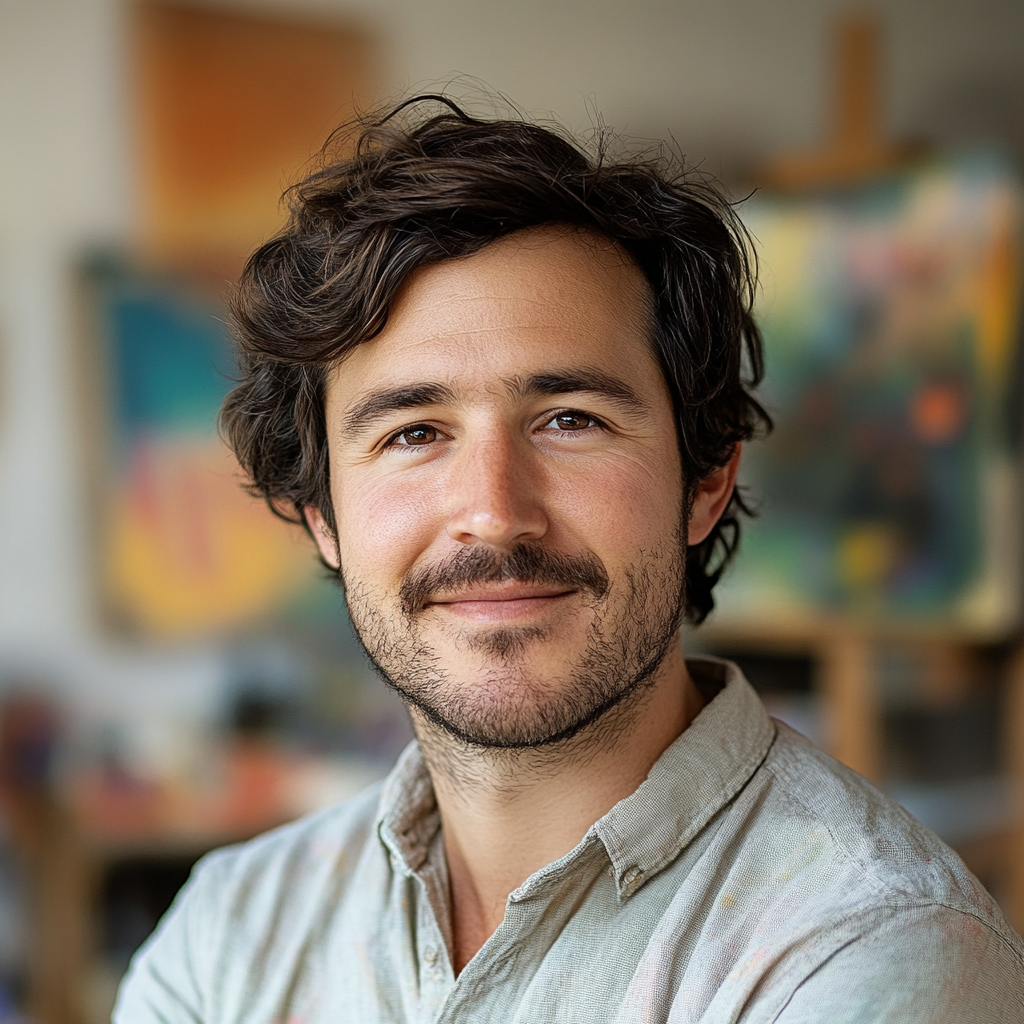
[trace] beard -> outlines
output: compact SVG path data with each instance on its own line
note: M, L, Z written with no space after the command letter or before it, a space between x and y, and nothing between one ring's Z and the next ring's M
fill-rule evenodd
M639 553L644 561L624 572L620 583L613 583L600 560L592 553L575 556L554 553L535 543L521 543L504 553L480 546L466 547L441 563L410 573L390 608L357 580L342 576L350 616L359 641L378 674L408 705L448 736L464 745L494 750L528 750L568 741L642 695L675 639L685 610L685 547L680 533L664 551ZM527 626L457 631L445 639L445 652L425 638L422 617L432 598L470 585L511 581L570 589L581 595L591 618L579 656L559 674L546 679L528 665L528 647L556 642L544 626ZM484 664L468 681L457 681L446 668L443 653L466 652L482 657Z

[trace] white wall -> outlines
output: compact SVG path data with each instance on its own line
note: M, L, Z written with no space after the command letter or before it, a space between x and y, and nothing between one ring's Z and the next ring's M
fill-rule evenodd
M894 133L960 139L981 131L1012 132L1024 150L1024 5L1017 0L739 0L339 0L205 0L213 6L348 14L381 31L388 66L385 90L436 83L456 73L479 78L532 113L553 112L576 129L592 124L589 109L595 103L610 126L627 133L658 138L672 132L686 153L734 168L783 147L813 143L824 129L829 29L837 13L851 9L874 10L885 20L889 122Z
M155 652L124 647L101 635L91 615L87 518L80 466L71 357L74 333L69 285L73 256L90 242L123 238L130 234L132 210L123 53L124 11L118 0L0 0L0 683L20 673L51 679L73 698L82 714L145 723L150 733L167 717L205 713L215 700L223 674L221 653L214 648ZM599 108L607 125L648 138L672 133L687 154L713 171L733 171L779 148L813 142L823 129L827 26L839 0L382 0L219 0L220 6L264 7L354 19L378 36L385 68L379 98L461 74L478 77L532 113L553 113L575 128L587 128ZM889 24L890 123L896 134L929 134L947 142L986 134L1006 137L1024 153L1024 4L1015 0L894 0L880 7Z

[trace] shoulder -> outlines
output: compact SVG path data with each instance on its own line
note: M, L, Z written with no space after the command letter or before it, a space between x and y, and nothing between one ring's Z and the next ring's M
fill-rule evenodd
M261 835L249 841L213 851L197 863L188 887L215 894L217 903L243 901L247 903L260 902L259 898L276 899L289 892L314 886L326 875L336 879L352 873L374 828L382 784L378 783L348 801L314 813Z
M707 852L715 872L706 933L714 935L714 955L733 965L721 989L740 1001L752 998L754 985L780 1021L958 1021L1024 1020L1024 944L1004 919L997 905L951 849L886 795L782 724L763 762L726 811ZM908 1016L907 998L916 1001Z
M836 761L783 724L762 768L768 813L782 861L793 864L792 853L800 851L799 861L815 862L830 882L822 892L830 892L844 912L883 918L915 909L924 919L942 923L939 931L965 939L980 929L997 939L1017 961L1024 963L1024 945L1005 920L994 900L947 845L894 801L863 778Z
M773 779L777 797L786 805L786 816L796 828L812 828L825 834L838 859L867 886L890 898L939 900L961 908L989 908L991 900L953 851L891 798L856 773L837 762L794 731L780 723L776 741L763 766Z
M289 950L302 944L304 938L322 932L340 895L354 887L353 878L363 860L372 856L374 828L382 784L377 784L353 799L274 830L245 843L217 850L203 858L152 936L136 954L120 991L114 1020L120 1024L163 1024L210 1019L230 1019L221 1003L251 991L256 983L250 972L273 962L286 969Z

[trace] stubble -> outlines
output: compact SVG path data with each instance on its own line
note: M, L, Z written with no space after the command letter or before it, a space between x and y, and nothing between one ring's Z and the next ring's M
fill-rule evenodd
M621 727L624 712L642 700L656 671L676 638L685 607L684 547L679 534L666 550L638 552L637 563L613 582L595 554L568 556L550 552L538 544L520 544L505 554L478 545L458 552L446 561L411 574L403 583L398 602L382 603L361 580L342 577L351 618L363 650L385 682L397 691L413 712L432 726L446 746L509 753L570 745L581 736ZM526 655L536 646L556 642L543 627L532 626L469 631L451 636L447 643L472 652L485 663L471 680L455 680L445 666L445 653L424 635L424 616L429 615L431 595L456 592L466 586L508 580L570 588L579 593L591 618L579 658L559 676L542 678Z

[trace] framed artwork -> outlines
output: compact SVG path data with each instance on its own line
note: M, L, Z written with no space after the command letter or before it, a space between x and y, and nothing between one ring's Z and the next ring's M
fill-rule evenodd
M222 399L232 385L233 361L224 305L216 285L202 279L133 269L129 264L108 258L92 260L83 273L85 305L90 323L95 385L94 476L98 494L98 561L104 608L117 627L154 640L223 633L313 612L319 603L339 604L316 561L313 545L299 527L288 527L246 491L239 467L219 436L216 419Z

